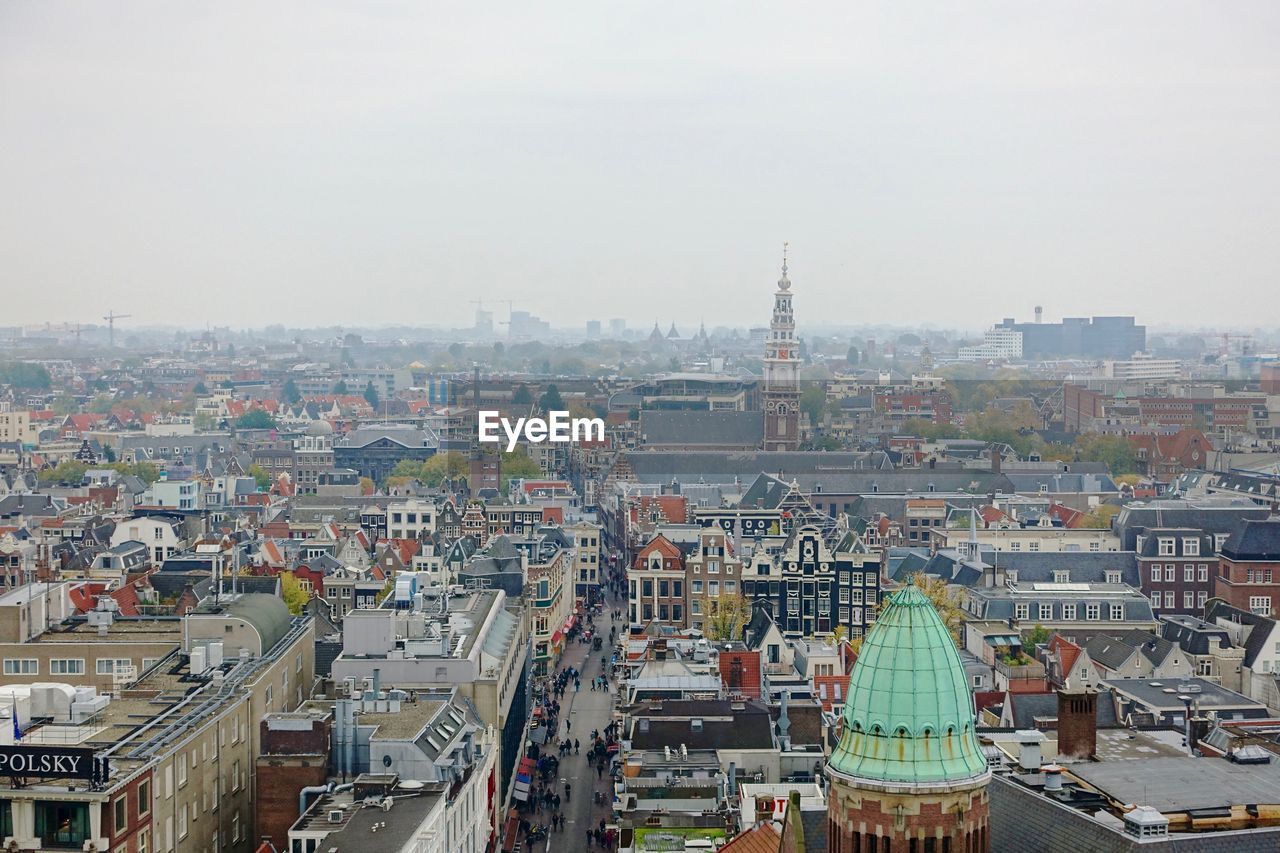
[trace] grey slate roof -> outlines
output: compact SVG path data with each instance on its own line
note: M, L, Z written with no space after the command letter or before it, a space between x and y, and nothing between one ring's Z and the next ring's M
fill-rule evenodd
M1006 471L1004 475L1014 486L1017 492L1039 492L1042 486L1050 493L1069 493L1090 494L1103 492L1118 493L1120 489L1107 473L1061 473Z
M1264 520L1243 519L1224 544L1221 553L1225 556L1234 560L1263 561L1273 561L1280 560L1280 517L1270 517Z
M1014 725L1019 729L1035 729L1035 718L1057 718L1057 693L1031 694L1008 693L1006 700L1010 703ZM1097 703L1097 720L1098 728L1119 728L1120 725L1115 715L1114 703L1110 691L1105 689L1098 692Z
M856 452L787 451L629 451L624 454L638 481L643 483L666 484L674 480L678 482L740 483L752 482L762 473L780 474L788 481L807 472L871 469L882 462L883 454Z
M763 442L764 418L759 411L643 410L640 416L639 433L641 445L662 445L732 447L755 448Z
M1243 660L1244 665L1249 668L1253 667L1259 654L1265 649L1275 630L1276 623L1274 619L1231 606L1221 599L1209 599L1205 614L1205 622L1215 623L1219 619L1239 624L1253 626L1243 644L1245 654Z
M1129 551L1101 552L995 551L983 550L980 556L985 567L994 565L1004 572L1016 571L1018 584L1052 583L1054 571L1067 571L1069 583L1105 583L1107 571L1120 571L1120 583L1136 588L1141 588L1140 571L1136 553ZM959 553L954 549L941 549L929 559L922 571L947 579L952 583L971 586L981 581L981 572L970 566L961 567ZM894 579L901 580L896 573ZM903 568L895 570L900 574Z
M1137 535L1147 528L1163 527L1194 528L1210 534L1229 534L1234 530L1241 518L1261 519L1269 516L1269 510L1242 498L1207 498L1198 500L1160 500L1127 504L1113 522L1113 529L1120 538L1122 549L1134 549Z
M1230 637L1226 630L1218 626L1192 616L1183 614L1161 615L1160 635L1164 638L1180 646L1185 653L1192 655L1207 655L1213 649L1230 647Z

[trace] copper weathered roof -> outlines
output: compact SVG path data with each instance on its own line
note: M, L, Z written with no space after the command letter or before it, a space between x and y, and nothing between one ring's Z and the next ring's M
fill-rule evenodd
M926 595L913 584L892 597L865 639L852 674L843 716L843 732L829 763L830 770L855 781L912 785L944 784L980 778L988 772L974 729L975 716L963 666L954 641Z

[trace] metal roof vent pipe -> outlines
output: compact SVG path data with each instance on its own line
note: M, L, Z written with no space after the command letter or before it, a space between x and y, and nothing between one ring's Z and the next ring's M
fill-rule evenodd
M1054 793L1063 791L1062 773L1063 768L1055 764L1048 764L1041 768L1044 775L1044 791L1047 793Z

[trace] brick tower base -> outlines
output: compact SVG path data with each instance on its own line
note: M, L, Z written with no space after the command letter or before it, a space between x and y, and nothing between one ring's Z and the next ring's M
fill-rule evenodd
M914 787L899 791L830 773L831 784L828 794L828 853L989 853L987 777L971 782Z

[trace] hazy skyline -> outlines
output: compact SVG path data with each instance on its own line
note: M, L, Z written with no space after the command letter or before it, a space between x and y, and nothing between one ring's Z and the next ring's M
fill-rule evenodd
M1268 3L990 4L850 7L844 4L349 4L219 4L7 2L0 5L0 262L6 303L0 324L97 320L109 309L133 314L130 325L469 325L476 298L515 303L560 327L624 316L634 325L759 325L768 321L782 240L789 241L798 322L980 327L1008 316L1127 313L1148 324L1270 326L1280 249L1272 233L1280 211L1280 7Z

